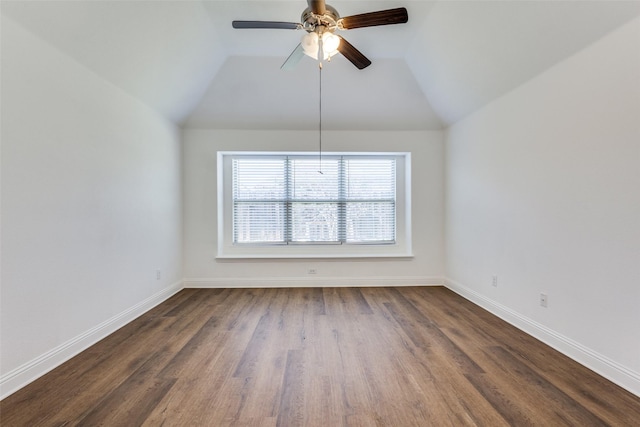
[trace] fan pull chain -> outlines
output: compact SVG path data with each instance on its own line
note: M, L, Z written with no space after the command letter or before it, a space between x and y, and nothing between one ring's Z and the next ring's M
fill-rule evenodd
M319 170L318 172L323 175L322 168L322 67L322 62L319 62Z

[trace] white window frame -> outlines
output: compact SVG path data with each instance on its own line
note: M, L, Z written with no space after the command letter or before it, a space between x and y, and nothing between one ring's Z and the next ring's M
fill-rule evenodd
M412 257L411 222L411 152L328 152L322 154L328 156L381 156L396 159L396 240L395 244L335 245L305 245L301 244L287 245L259 245L233 244L233 235L232 157L237 156L308 156L314 154L309 152L294 152L218 151L217 156L217 209L218 221L217 258L221 259L326 258L363 258Z

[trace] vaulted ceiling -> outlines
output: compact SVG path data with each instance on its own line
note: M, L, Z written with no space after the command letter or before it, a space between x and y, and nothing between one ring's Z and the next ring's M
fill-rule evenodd
M317 126L319 69L312 59L305 57L293 71L280 71L280 67L305 32L292 30L233 30L231 20L269 20L298 22L307 2L303 0L269 1L160 0L152 1L83 1L71 0L43 1L1 0L2 13L97 74L126 91L181 126L241 129L311 129ZM453 123L565 59L640 14L640 1L507 1L413 0L391 1L329 0L342 16L403 6L409 10L408 24L347 30L340 34L374 62L361 72L339 55L323 67L323 126L327 129L358 129L409 130L440 129Z

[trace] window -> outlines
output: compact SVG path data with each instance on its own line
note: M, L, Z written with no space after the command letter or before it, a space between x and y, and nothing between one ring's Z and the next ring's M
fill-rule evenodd
M326 153L320 160L317 154L289 153L223 153L218 154L219 250L218 257L258 257L397 256L410 254L408 233L410 223L406 199L408 153Z
M396 159L378 156L371 158L351 158L347 156L333 156L322 159L321 169L318 156L282 156L242 157L233 157L233 243L238 244L309 244L322 243L345 244L384 244L395 243Z

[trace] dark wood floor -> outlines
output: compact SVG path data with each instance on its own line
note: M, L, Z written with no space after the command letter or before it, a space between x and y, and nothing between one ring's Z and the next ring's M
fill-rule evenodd
M185 290L63 365L0 403L1 426L73 425L92 426L229 426L423 426L508 425L637 426L640 421L640 399L611 383L442 287L420 288L372 288Z

